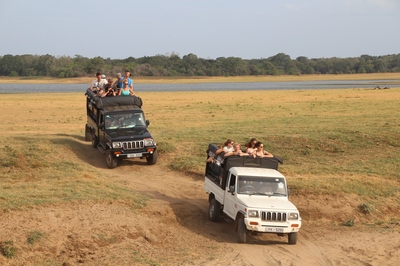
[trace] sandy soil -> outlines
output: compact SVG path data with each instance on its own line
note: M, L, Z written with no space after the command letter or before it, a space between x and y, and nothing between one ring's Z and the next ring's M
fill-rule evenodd
M210 222L207 217L208 202L201 178L188 176L166 170L161 163L150 167L142 161L129 161L112 170L106 168L99 152L86 143L82 151L89 159L87 163L110 173L114 182L123 184L149 197L147 206L139 210L133 210L122 203L112 202L72 204L41 206L24 211L14 211L2 213L0 219L0 242L7 238L13 240L16 251L15 256L10 259L0 255L0 265L248 265L398 265L400 258L400 225L390 222L372 226L362 225L363 217L354 210L359 202L355 197L333 199L322 196L299 196L291 198L303 214L303 226L300 233L297 245L287 245L287 238L274 235L251 235L247 244L237 244L233 223L225 221L222 217L219 223ZM28 233L35 230L43 232L43 237L32 245L27 243ZM353 215L358 223L353 227L339 226L340 221ZM393 210L394 215L399 210Z

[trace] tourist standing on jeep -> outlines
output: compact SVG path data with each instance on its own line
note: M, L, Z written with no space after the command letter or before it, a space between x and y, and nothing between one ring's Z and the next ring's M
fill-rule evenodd
M134 94L134 88L133 81L130 77L130 72L129 70L125 70L125 74L122 78L121 76L120 83L120 88L123 89L124 87L124 85L126 81L128 82L128 86L132 93L133 96Z
M107 85L107 81L102 79L102 74L98 72L96 74L96 80L93 81L91 85L90 90L96 93L103 89L105 85L106 83Z

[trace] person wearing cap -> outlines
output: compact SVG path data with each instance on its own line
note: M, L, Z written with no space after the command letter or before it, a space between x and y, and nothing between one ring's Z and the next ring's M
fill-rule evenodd
M133 82L131 78L130 77L130 72L129 70L125 70L125 74L124 76L120 78L120 82L119 82L121 90L123 88L125 88L125 82L126 84L125 80L126 81L128 82L128 86L132 93L132 95L134 95L134 91Z
M98 72L96 74L97 79L93 81L91 85L90 90L96 93L103 89L104 85L107 84L107 80L102 79L102 74Z

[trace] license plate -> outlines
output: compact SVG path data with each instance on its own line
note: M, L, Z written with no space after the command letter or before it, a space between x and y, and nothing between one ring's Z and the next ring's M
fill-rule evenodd
M142 157L142 153L134 153L130 154L127 154L127 158L133 158Z
M266 231L269 232L284 232L284 229L282 228L266 228Z

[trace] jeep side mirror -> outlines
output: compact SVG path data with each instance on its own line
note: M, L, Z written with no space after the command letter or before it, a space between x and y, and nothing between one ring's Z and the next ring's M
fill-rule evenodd
M99 127L101 129L99 130L104 130L105 126L104 127L104 123L101 123Z
M288 187L287 191L287 195L290 196L291 192L291 191Z
M150 121L148 120L146 120L146 125L149 126L150 125Z

